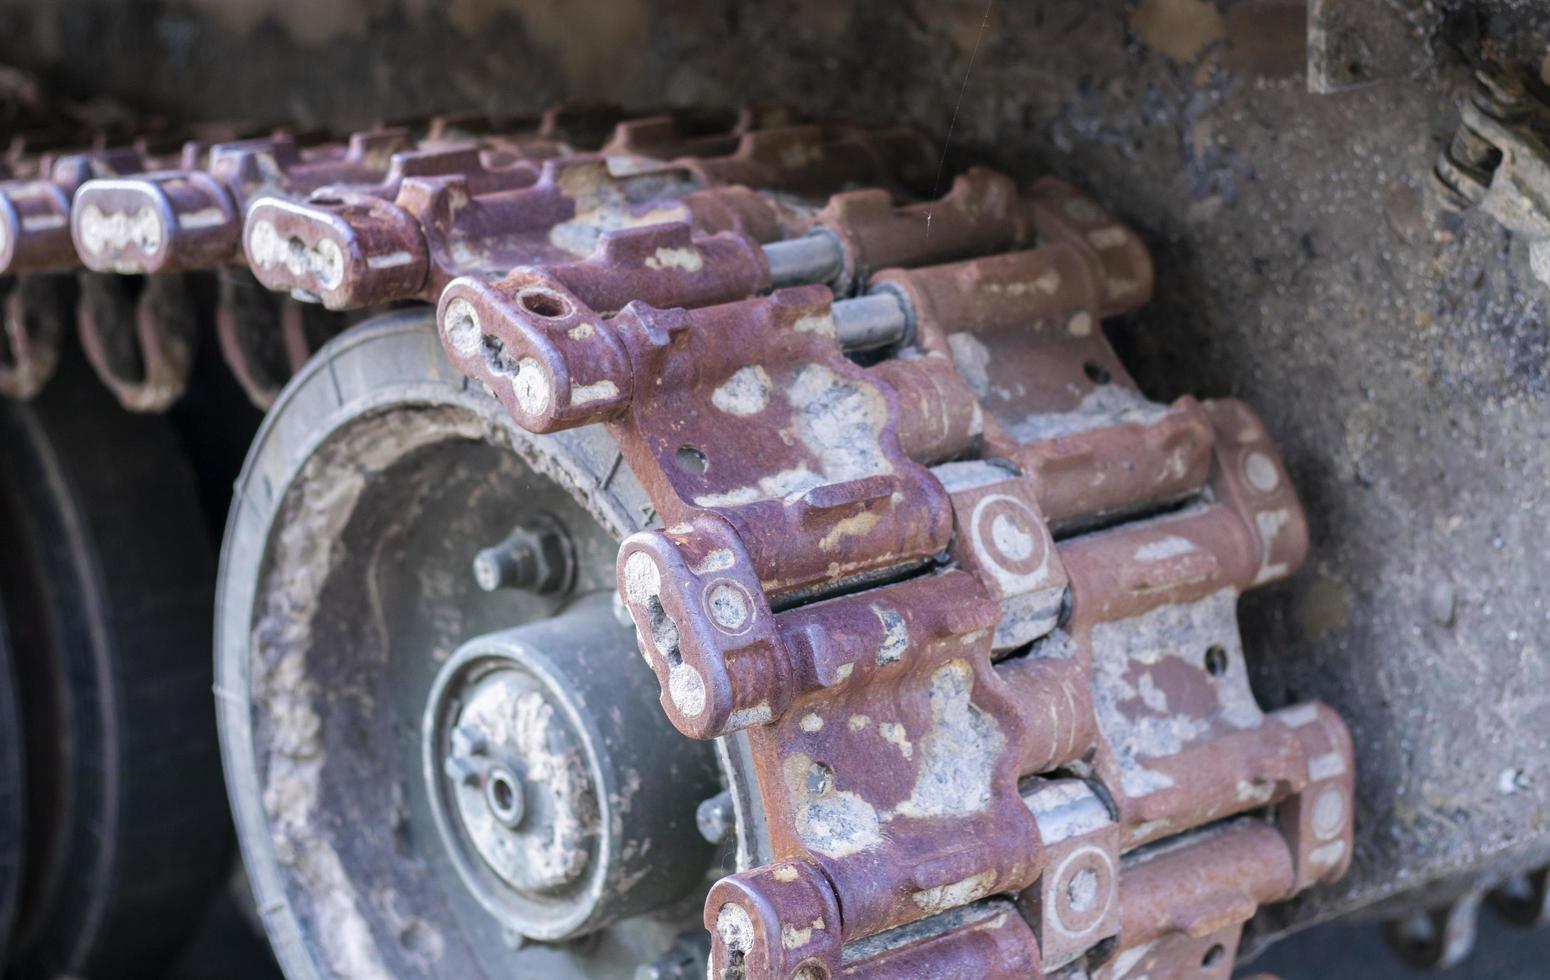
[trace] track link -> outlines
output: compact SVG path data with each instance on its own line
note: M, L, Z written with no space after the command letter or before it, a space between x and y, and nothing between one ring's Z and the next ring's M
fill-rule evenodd
M175 400L188 372L186 319L164 314L180 290L218 270L221 349L254 401L264 406L351 313L408 301L434 302L444 354L535 435L604 425L651 508L618 552L617 585L670 723L691 740L719 740L739 843L738 868L711 887L703 912L714 980L952 975L1230 976L1241 926L1260 906L1341 876L1351 857L1353 763L1345 725L1317 702L1263 712L1249 690L1235 608L1242 593L1292 575L1307 553L1307 523L1267 428L1237 400L1150 402L1103 335L1102 320L1136 310L1152 292L1152 261L1137 235L1073 186L1048 178L1025 188L990 170L972 169L932 197L930 146L915 133L797 120L777 109L638 117L564 107L518 124L446 117L323 140L285 130L237 141L20 158L0 192L5 234L0 273L20 277L13 296L34 296L47 276L80 275L86 351L126 408L157 411ZM28 307L9 321L8 392L25 397L43 384L56 353L58 314ZM87 304L118 276L145 277L127 302Z

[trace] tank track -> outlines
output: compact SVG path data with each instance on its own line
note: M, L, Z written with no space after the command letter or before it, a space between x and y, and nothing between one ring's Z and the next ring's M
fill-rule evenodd
M796 120L775 107L723 114L560 108L521 122L443 116L334 138L282 129L62 152L14 143L0 197L0 274L7 278L3 392L27 398L47 383L72 318L90 364L128 410L163 411L186 386L203 303L213 295L220 350L253 401L263 407L321 344L364 313L404 302L434 302L445 354L533 434L604 424L650 500L649 529L624 540L617 583L668 720L687 738L719 741L736 825L739 869L713 886L703 910L715 980L908 976L1230 976L1240 930L1256 909L1342 875L1351 857L1353 752L1341 718L1317 702L1263 712L1249 689L1235 607L1241 593L1292 575L1306 557L1307 523L1266 426L1238 400L1147 400L1105 337L1101 323L1147 302L1154 270L1140 237L1073 186L1048 178L1026 187L983 167L960 173L940 196L935 146L911 132Z

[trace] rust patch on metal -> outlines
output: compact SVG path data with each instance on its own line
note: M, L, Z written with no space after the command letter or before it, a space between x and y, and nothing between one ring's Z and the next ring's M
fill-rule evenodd
M944 253L912 252L907 230L922 217L869 194L839 196L812 225L844 243L841 269L853 276L880 260L911 264L1023 245L1036 229L1039 247L875 274L867 296L894 297L903 340L865 369L844 356L838 323L850 312L818 286L711 306L684 283L687 310L589 305L598 289L537 268L491 286L459 279L441 301L442 342L457 364L492 389L521 424L537 432L608 421L665 525L623 543L618 580L670 720L692 738L747 731L775 861L722 880L705 905L715 978L860 975L915 956L965 957L990 977L1084 960L1095 976L1126 977L1190 968L1226 977L1241 925L1258 906L1343 873L1351 840L1351 751L1340 719L1316 703L1264 714L1248 689L1235 611L1241 592L1289 576L1307 552L1306 522L1263 424L1237 401L1153 403L1139 391L1101 332L1100 321L1146 300L1152 263L1134 234L1068 185L1044 180L1019 197L985 171L960 183ZM1019 893L1026 921L996 918L994 895ZM694 276L694 262L672 262L673 276Z

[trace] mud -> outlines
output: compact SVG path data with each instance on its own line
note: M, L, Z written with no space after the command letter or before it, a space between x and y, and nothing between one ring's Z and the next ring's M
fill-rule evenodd
M1308 921L1380 900L1401 885L1479 867L1527 865L1549 856L1538 815L1550 804L1550 763L1535 740L1550 697L1550 608L1539 585L1550 576L1550 361L1550 295L1530 280L1521 247L1484 215L1443 212L1428 191L1431 162L1452 125L1459 48L1541 62L1547 15L1480 19L1461 44L1438 34L1457 3L1428 3L1416 76L1326 97L1306 91L1299 4L1269 0L1015 3L636 2L587 26L597 43L578 45L546 4L457 3L445 18L399 2L242 3L239 16L201 17L208 4L44 5L10 0L0 6L0 54L83 94L104 92L195 117L281 118L345 125L457 105L509 114L566 99L698 103L782 101L815 115L843 114L906 122L943 134L945 160L983 159L1024 180L1050 171L1078 182L1143 234L1159 265L1155 301L1111 330L1146 393L1162 402L1186 392L1241 396L1261 409L1311 515L1313 562L1305 573L1246 601L1247 661L1268 706L1319 696L1350 721L1359 757L1356 863L1348 879L1275 914L1280 922Z

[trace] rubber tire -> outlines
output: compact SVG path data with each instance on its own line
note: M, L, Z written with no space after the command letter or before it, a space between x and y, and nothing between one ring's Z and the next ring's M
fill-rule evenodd
M22 748L22 730L9 635L3 612L4 606L0 600L0 963L4 962L15 914L15 904L20 888L25 850L25 775Z
M74 351L35 402L0 404L0 541L0 588L7 600L28 751L28 826L33 829L10 974L22 978L58 976L130 978L161 976L196 927L229 867L232 849L231 821L225 805L210 697L214 560L192 474L165 419L127 414L117 406Z

